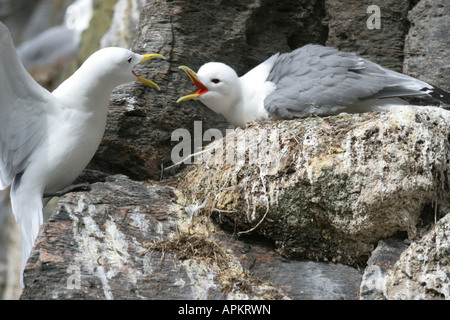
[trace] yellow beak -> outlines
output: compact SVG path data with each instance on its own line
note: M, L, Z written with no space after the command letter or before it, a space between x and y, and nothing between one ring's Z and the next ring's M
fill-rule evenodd
M149 80L138 75L133 71L133 73L138 79L138 81L147 85L155 88L160 91L160 87L155 83ZM153 59L160 58L165 59L165 57L160 54L156 54L152 53L150 54L143 54L144 58L138 63L140 64Z
M179 68L185 71L190 78L191 80L197 88L197 92L192 94L188 95L182 97L177 100L177 103L189 100L195 99L209 91L208 90L208 88L201 82L197 75L193 70L186 66L180 66Z

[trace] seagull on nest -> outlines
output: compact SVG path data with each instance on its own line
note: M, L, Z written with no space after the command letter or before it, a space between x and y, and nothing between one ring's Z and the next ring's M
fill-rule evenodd
M230 67L222 63L214 62L207 63L200 68L197 74L186 66L181 66L198 89L196 93L182 97L177 102L193 99L197 99L217 113L221 114L230 122L236 126L244 125L245 123L270 119L290 119L294 117L305 117L312 114L319 115L331 115L343 112L387 111L391 106L407 103L397 97L428 95L450 105L450 94L430 84L406 75L382 67L375 63L351 53L342 52L334 48L310 44L288 53L277 53L241 77Z
M102 49L91 55L75 73L51 93L43 88L26 72L16 52L8 29L0 21L0 200L9 195L10 201L1 201L0 213L4 214L11 209L21 228L22 236L22 264L21 283L23 287L23 270L43 220L43 195L61 190L71 184L88 164L99 146L105 130L110 95L115 86L136 80L159 90L155 83L136 74L134 68L139 64L154 58L165 58L158 54L149 54L141 55L122 48L108 48Z

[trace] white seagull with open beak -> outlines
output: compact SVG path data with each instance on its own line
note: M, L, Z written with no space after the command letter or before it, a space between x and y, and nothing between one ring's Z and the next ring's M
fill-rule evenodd
M310 44L288 53L274 55L244 75L239 77L231 67L219 62L210 62L203 65L197 73L185 66L181 66L198 89L196 93L182 97L177 102L193 99L198 100L214 111L221 114L230 122L236 126L244 125L245 123L270 119L289 119L295 117L305 117L312 114L319 115L331 115L343 112L353 113L371 111L385 111L395 105L407 104L401 97L426 95L450 105L450 94L432 85L420 80L382 67L353 53L342 52L334 48Z

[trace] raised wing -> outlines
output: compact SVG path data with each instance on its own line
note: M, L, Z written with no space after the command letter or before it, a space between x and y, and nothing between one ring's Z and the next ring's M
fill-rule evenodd
M267 80L275 83L277 88L274 92L267 96L264 102L265 108L271 113L282 117L305 116L312 114L331 114L341 111L345 111L346 106L355 102L375 98L386 98L427 94L423 88L432 89L431 85L413 78L384 68L372 62L351 53L342 52L334 48L317 45L307 45L290 53L280 55L275 62Z
M46 137L47 123L47 113L56 106L53 95L37 83L25 69L19 59L7 27L0 22L0 190L8 187L12 182L15 176L24 170L29 156L40 142Z
M49 115L58 108L54 96L38 84L27 72L20 61L14 46L8 29L0 21L0 190L11 186L11 198L12 210L17 221L21 225L23 254L22 259L22 272L38 233L39 227L42 222L42 191L35 187L29 186L31 191L23 190L25 183L21 181L33 151L48 137L47 131ZM4 210L7 206L1 206L0 210ZM23 279L21 274L21 283L23 286Z

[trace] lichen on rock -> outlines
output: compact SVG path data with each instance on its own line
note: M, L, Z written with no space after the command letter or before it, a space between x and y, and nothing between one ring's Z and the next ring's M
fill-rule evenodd
M406 232L410 240L416 237L416 227L422 210L426 204L437 203L440 214L445 214L449 203L445 196L449 190L446 165L449 158L449 147L448 142L450 115L448 111L431 107L405 107L386 113L372 113L260 123L237 129L226 137L206 147L205 158L200 158L196 167L186 173L180 185L190 195L193 202L207 201L207 210L225 225L240 232L251 230L272 240L283 255L292 258L304 258L337 262L353 265L364 263L377 241L400 232ZM236 153L244 162L231 163L220 159L229 151ZM258 133L279 131L278 140L267 143L267 135ZM229 141L241 139L247 134L246 145L237 143L231 149L226 147ZM260 162L252 160L250 154L256 150L271 160L257 158ZM221 155L216 159L211 154Z

